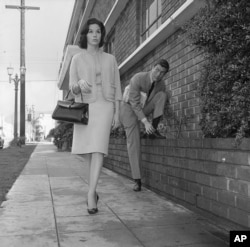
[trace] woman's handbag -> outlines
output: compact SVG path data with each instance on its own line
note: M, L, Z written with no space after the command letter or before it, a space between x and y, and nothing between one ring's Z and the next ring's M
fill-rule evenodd
M84 103L75 102L75 100L73 99L67 99L68 96L70 91L69 91L66 97L66 100L59 100L57 103L55 110L54 110L52 115L52 119L57 120L74 123L82 124L87 125L89 116L88 113L88 104Z

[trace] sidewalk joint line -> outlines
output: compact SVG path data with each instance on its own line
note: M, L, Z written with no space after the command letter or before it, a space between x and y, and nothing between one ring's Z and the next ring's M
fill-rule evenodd
M119 220L125 227L135 238L136 239L137 239L140 244L144 247L146 247L143 243L134 233L124 222L112 209L112 208L107 205L107 204L103 202L110 210Z
M56 213L55 211L54 202L52 190L50 180L49 172L48 167L47 159L45 156L46 171L47 169L48 179L49 185L51 198L52 202L52 206L54 218L56 233L57 240L58 246L58 247L62 246L60 244L59 233L57 225Z

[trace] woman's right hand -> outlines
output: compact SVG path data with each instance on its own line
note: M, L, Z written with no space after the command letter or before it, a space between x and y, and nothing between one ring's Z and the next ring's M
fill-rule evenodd
M76 95L77 95L81 93L81 89L79 85L78 84L74 84L72 87L72 93Z
M80 87L81 90L85 93L90 93L91 91L91 89L92 85L88 82L82 79L78 81L78 83Z

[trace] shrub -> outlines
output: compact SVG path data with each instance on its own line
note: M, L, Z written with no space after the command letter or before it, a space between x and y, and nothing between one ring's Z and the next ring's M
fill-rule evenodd
M59 148L63 147L62 146L62 143L66 141L68 142L70 147L72 146L73 130L73 125L72 123L60 122L59 123L55 128L50 130L49 136L55 137L54 138L54 144Z
M250 2L247 0L211 0L207 2L206 7L200 10L198 14L191 20L185 28L188 37L193 45L204 52L204 64L200 80L199 94L201 99L201 119L200 124L204 137L236 137L236 140L241 138L250 136L250 96L250 6Z

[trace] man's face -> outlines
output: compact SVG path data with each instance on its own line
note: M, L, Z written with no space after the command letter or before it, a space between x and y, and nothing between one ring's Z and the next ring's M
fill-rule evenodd
M162 79L167 72L165 68L158 64L159 65L154 66L152 69L152 80L154 81L158 81L162 80Z

